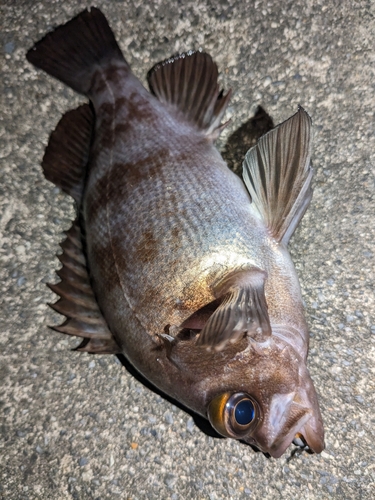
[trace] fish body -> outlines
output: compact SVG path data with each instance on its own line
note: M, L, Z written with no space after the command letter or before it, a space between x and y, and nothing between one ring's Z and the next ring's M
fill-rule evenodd
M200 52L184 54L154 66L148 77L152 93L147 92L130 70L102 13L91 8L48 35L27 53L29 61L88 97L91 103L66 114L52 135L42 164L46 177L75 198L79 208L78 216L63 245L61 283L50 286L61 298L53 307L68 319L57 331L85 338L80 349L95 353L120 352L157 387L208 419L221 434L243 440L278 458L297 435L316 453L323 449L323 429L316 393L306 367L308 333L298 279L287 249L287 242L310 201L310 118L301 108L296 115L260 140L245 158L243 183L226 165L214 145L229 96L218 91L216 66L208 55Z

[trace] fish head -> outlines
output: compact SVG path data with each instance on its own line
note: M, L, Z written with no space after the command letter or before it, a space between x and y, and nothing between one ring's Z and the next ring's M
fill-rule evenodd
M240 440L252 445L275 458L280 457L292 442L313 452L320 453L324 448L324 436L323 425L315 389L303 357L288 344L270 337L264 342L255 342L251 339L246 338L220 352L190 349L183 360L182 349L178 360L186 375L189 370L190 379L189 396L193 395L194 401L188 405L206 417L217 432L224 436Z
M323 425L318 404L317 395L304 361L290 345L283 345L270 339L263 343L250 343L251 353L237 356L229 366L242 358L242 368L240 372L235 368L232 375L226 378L225 383L229 389L213 397L207 408L207 415L214 428L221 434L243 440L276 458L280 457L295 439L300 440L308 446L311 451L318 453L324 449ZM248 363L245 369L243 362L247 357Z

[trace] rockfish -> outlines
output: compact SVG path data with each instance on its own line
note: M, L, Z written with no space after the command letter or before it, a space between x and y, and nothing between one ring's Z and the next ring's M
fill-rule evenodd
M275 457L280 457L292 442L318 453L324 448L323 427L316 392L306 366L309 336L298 279L286 246L311 200L311 119L301 107L296 114L261 138L245 157L242 180L229 169L213 144L223 128L221 121L231 94L219 90L217 66L208 54L198 51L177 55L154 66L148 74L149 93L131 71L102 12L92 7L47 35L28 52L27 60L90 99L89 103L65 114L50 137L42 164L46 178L75 199L78 214L62 245L60 283L49 286L60 298L52 307L68 319L54 330L84 338L78 350L93 353L121 353L156 387L207 419L221 435L242 440Z

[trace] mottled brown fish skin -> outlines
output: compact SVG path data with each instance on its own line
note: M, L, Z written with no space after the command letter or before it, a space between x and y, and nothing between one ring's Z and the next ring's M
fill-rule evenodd
M95 75L92 87L95 91L90 96L94 106L97 119L94 145L84 203L84 210L89 260L96 290L105 314L108 300L111 304L120 302L116 308L122 310L124 301L134 311L138 320L149 335L164 333L166 325L179 325L196 310L215 298L211 286L217 278L239 266L269 268L272 273L272 264L284 269L285 278L268 289L268 308L272 311L272 296L277 304L277 323L283 322L282 310L290 321L290 313L296 316L296 301L289 298L291 288L299 288L286 252L280 245L274 244L252 212L248 194L242 183L226 166L212 143L190 126L179 121L141 86L124 68L122 80L117 77L122 70L110 67ZM107 316L111 327L118 332L116 325L111 325L112 314ZM265 265L268 255L273 253L271 262ZM296 326L301 326L297 313Z
M145 90L121 55L103 15L95 8L85 12L37 45L28 59L90 98L95 114L95 125L81 208L86 254L91 283L100 309L120 349L140 372L159 388L206 418L211 401L225 391L250 394L261 409L251 433L242 439L277 458L284 452L296 433L302 433L311 449L319 453L324 447L322 423L316 393L306 366L308 334L298 279L285 244L267 227L243 182L229 170L213 144L212 136L187 119L178 107L162 102ZM185 339L179 335L194 314L209 303L220 304L227 281L229 294L231 287L253 287L254 307L261 311L268 309L263 320L270 328L223 340L221 348L209 350L196 339ZM85 28L92 23L87 35L95 49L80 53L74 46L61 47L65 28L74 36L75 25L83 20ZM70 58L65 55L72 49L76 66L96 51L99 55L85 71L91 77L82 83L68 67ZM114 57L106 55L101 43L95 41L96 25L109 44ZM294 120L295 136L309 123L303 112ZM296 220L297 225L310 199L308 194ZM38 56L37 50L52 55L50 59ZM59 51L64 64L60 64L53 50ZM203 65L214 64L202 56ZM91 45L77 35L83 45ZM310 187L307 175L304 187ZM265 295L266 306L261 302Z

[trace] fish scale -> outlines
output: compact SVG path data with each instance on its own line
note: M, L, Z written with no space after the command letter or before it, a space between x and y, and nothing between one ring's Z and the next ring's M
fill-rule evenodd
M108 183L121 194L121 203L112 202L110 195L108 203L102 207L103 213L109 212L109 230L121 243L121 248L115 250L114 261L118 262L117 267L121 284L133 304L137 305L137 314L152 322L147 328L156 333L162 333L166 324L171 324L174 311L167 310L165 302L162 309L165 316L160 318L160 313L157 309L154 314L160 319L156 325L147 305L137 304L140 298L139 289L146 290L147 282L157 286L157 292L162 292L161 300L172 304L182 295L183 289L173 286L168 286L161 279L173 263L181 263L181 271L174 266L177 276L187 268L196 268L206 253L211 254L216 248L229 254L232 250L228 242L235 247L237 255L248 255L252 248L244 242L254 240L249 212L243 209L244 203L238 203L238 199L249 200L245 190L239 194L237 179L233 180L234 175L227 169L217 169L217 153L211 144L199 137L197 142L196 133L192 127L186 135L186 125L181 133L179 125L174 119L159 119L160 133L153 144L141 147L131 139L137 134L137 121L133 126L135 131L117 139L113 146L112 156L116 158L115 180L111 182L111 165L104 163L99 155L97 162L100 166L106 165L109 178ZM154 233L158 244L158 269L150 268L140 257L138 242L142 240L142 234L150 231ZM86 226L89 234L98 234L98 239L91 238L93 246L106 239L100 232L105 217L101 217L98 223ZM157 119L160 105L151 100L147 114ZM181 235L177 244L172 245L169 236L172 228L178 228ZM158 150L178 151L178 155L171 153L163 162L159 160ZM185 186L171 204L167 184L175 193L179 186ZM126 89L112 89L111 93L116 101L124 95ZM132 170L136 170L135 177L142 177L135 187L132 181ZM95 198L106 199L103 190L97 189ZM179 316L180 324L194 311L186 311L184 316ZM97 128L99 138L109 134L100 130L100 121ZM113 129L114 125L106 119L105 126ZM192 155L187 153L194 147L198 152ZM157 171L157 183L150 173ZM140 217L144 223L141 228L137 222ZM202 186L202 171L207 180ZM242 257L238 264L242 265L246 259ZM166 294L171 290L174 300ZM247 257L249 265L256 264ZM138 171L142 160L142 173ZM186 158L184 162L179 161L179 157ZM181 217L181 205L185 213ZM155 230L162 234L159 239ZM90 214L90 205L85 211ZM150 159L145 164L143 158ZM141 206L138 200L144 200ZM161 221L167 227L160 226Z
M60 282L49 286L60 298L52 307L68 319L54 330L83 338L78 350L95 354L122 353L155 386L206 418L220 434L251 444L274 457L280 457L292 442L319 454L324 448L324 431L316 392L306 366L309 336L298 279L286 246L311 200L311 119L303 109L263 136L245 156L242 180L229 170L213 144L224 126L221 122L231 94L219 90L217 67L208 54L190 51L159 63L148 73L149 94L131 72L101 11L92 7L47 35L27 53L28 60L89 98L91 102L65 114L51 135L43 161L44 175L76 200L79 214L62 245Z

